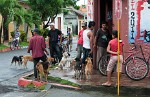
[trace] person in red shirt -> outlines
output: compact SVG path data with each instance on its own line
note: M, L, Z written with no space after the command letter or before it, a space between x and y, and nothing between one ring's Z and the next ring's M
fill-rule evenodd
M114 67L117 63L118 59L118 31L117 30L113 30L115 31L112 31L112 39L109 43L107 48L107 52L111 54L111 55L107 68L107 82L102 84L103 85L110 86L112 84L111 77L112 71ZM122 40L119 41L120 43L120 51L119 49L120 53L119 51L120 61L120 65L119 63L120 67L120 71L117 70L117 72L120 72L121 74L122 70L123 56L122 57L123 50L122 52L123 48L124 42L123 44Z
M32 51L32 55L34 64L34 72L35 80L37 80L37 71L36 67L37 63L41 60L44 62L48 61L47 60L47 57L44 52L46 52L47 55L49 55L49 54L46 49L46 45L45 42L44 37L39 35L39 31L38 28L35 28L33 31L33 35L34 35L30 40L28 50L27 52L30 53L30 49Z
M78 36L77 49L77 54L76 58L79 58L80 60L83 49L83 32L87 27L87 23L83 23L82 26L82 30L80 30Z

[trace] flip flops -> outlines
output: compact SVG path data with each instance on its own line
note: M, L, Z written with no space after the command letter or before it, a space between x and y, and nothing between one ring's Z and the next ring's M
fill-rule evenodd
M106 83L108 82L104 83L103 82L102 86L111 86L111 83Z

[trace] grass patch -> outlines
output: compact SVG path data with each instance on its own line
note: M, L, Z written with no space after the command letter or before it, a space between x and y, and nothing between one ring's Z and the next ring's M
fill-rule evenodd
M29 44L29 42L20 42L20 46L28 46Z
M36 89L41 90L45 90L46 86L47 85L44 85L37 87L32 83L31 83L27 85L26 88L31 89Z
M0 50L7 48L9 47L3 44L0 44Z
M70 81L62 79L58 77L56 77L48 76L48 80L53 81L57 83L64 84L64 85L68 85L76 87L79 87L79 85Z

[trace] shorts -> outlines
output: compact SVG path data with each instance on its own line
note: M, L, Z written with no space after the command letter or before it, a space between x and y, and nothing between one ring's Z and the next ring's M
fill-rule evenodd
M112 71L115 65L119 66L118 65L117 63L118 61L118 56L111 56L107 67L107 71ZM120 72L122 72L122 67L123 61L123 57L124 56L120 55ZM116 68L118 69L118 67ZM118 71L119 70L117 70L117 71Z

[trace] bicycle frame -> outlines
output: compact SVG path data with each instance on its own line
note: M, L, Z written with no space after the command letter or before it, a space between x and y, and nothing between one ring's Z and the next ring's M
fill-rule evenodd
M133 59L137 56L135 55L141 53L143 58L145 61L146 62L147 62L145 57L141 46L140 45L140 50L138 51L133 51L137 49L135 48L137 48L135 44L134 43L134 48L133 48L130 50L124 53L129 53L129 54L125 59L123 63L124 65L126 63L128 59L133 58ZM134 61L134 63L135 63L135 62Z

